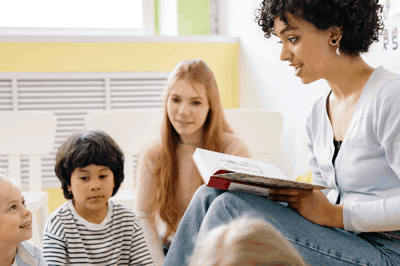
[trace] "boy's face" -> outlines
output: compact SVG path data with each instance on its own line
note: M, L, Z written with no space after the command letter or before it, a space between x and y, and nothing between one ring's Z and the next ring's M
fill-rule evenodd
M95 211L105 210L102 208L107 208L107 201L112 195L113 189L115 185L113 172L106 166L101 166L92 164L83 168L76 168L71 175L71 186L68 186L68 190L72 192L74 200L74 205L78 213L81 212L90 210Z
M6 243L11 245L16 244L29 239L32 237L32 215L30 211L25 207L25 201L21 194L21 190L9 181L1 180L0 183L0 244L4 244Z

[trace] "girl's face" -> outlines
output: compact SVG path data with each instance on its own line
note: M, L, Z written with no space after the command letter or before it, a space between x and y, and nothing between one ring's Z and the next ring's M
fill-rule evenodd
M275 19L274 26L275 33L282 44L282 48L280 58L283 61L290 61L290 66L294 68L294 73L296 76L301 78L302 83L308 84L322 78L326 78L334 73L334 68L331 67L332 61L332 56L335 55L335 48L329 44L331 33L330 31L320 31L312 24L300 18L295 18L289 13L287 17L290 28L282 21L281 21L279 17Z
M68 186L68 190L73 192L73 203L76 210L81 216L85 218L84 213L88 211L95 211L99 212L107 210L108 208L107 202L112 195L113 189L115 185L113 172L106 166L101 166L93 164L82 168L76 168L71 175L71 186Z
M177 132L181 138L197 135L201 136L204 124L210 109L204 86L198 83L195 83L196 91L190 82L179 80L172 89L167 101L167 111L169 119Z
M30 211L26 208L25 203L24 197L22 197L20 189L13 184L9 181L1 180L0 183L0 244L4 244L6 243L11 245L16 244L29 239L32 237L32 215Z

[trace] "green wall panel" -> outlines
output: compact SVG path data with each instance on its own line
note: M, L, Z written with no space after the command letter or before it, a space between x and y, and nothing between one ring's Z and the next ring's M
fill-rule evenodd
M210 5L209 0L177 0L178 6L178 31L180 35L210 35Z

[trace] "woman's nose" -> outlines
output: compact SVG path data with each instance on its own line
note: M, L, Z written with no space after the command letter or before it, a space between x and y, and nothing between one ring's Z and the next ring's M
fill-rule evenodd
M288 49L287 48L285 44L283 44L281 49L280 60L283 61L289 61L292 56L292 54L290 50Z
M179 109L179 113L180 115L184 115L185 116L190 115L190 108L187 103L182 103Z

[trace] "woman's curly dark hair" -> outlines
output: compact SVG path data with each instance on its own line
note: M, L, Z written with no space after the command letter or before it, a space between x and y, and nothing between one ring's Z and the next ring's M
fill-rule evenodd
M357 55L367 52L372 43L379 40L378 36L383 32L384 26L380 15L384 7L378 4L379 0L263 0L259 9L256 10L256 20L259 26L261 26L266 38L270 38L274 34L274 20L278 17L288 26L290 26L287 20L288 12L297 18L301 18L311 23L320 30L326 30L333 26L341 27L342 31L342 38L340 42L340 50L346 54L351 55Z
M92 164L109 167L112 172L113 172L115 185L113 189L112 197L116 194L120 187L120 186L124 179L124 156L122 150L118 145L106 132L100 131L88 131L75 133L69 136L63 144L59 147L56 157L55 171L56 175L61 182L64 196L67 199L73 199L73 194L68 191L68 186L71 186L71 173L77 168L83 168Z

